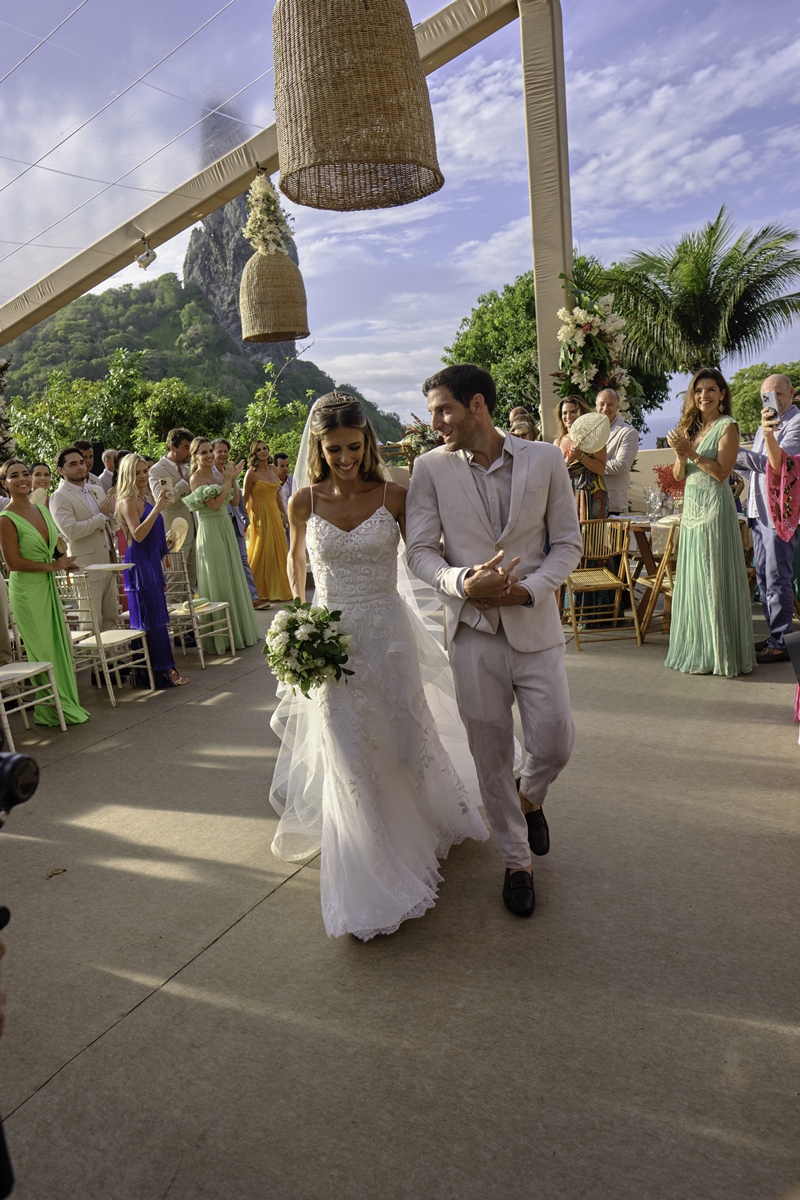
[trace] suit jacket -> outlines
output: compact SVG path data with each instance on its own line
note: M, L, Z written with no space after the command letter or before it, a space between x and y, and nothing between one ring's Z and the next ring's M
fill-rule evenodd
M763 432L760 427L756 434L752 449L740 449L736 462L737 470L748 473L749 484L747 502L747 516L756 520L763 526L774 531L774 527L769 511L766 493L766 466L768 460L765 451ZM800 410L793 405L782 415L780 427L774 432L777 442L788 455L800 455Z
M639 447L639 435L636 429L618 416L611 425L610 433L606 447L607 457L604 478L608 494L609 512L613 513L628 514L628 494L630 482L631 469Z
M81 567L112 561L108 538L110 533L108 520L102 513L98 513L93 505L87 501L80 488L63 480L50 499L50 512L60 532L67 542L68 553L75 558ZM98 507L106 498L101 487L86 483L85 488L93 497Z
M156 501L161 491L161 481L166 480L174 495L174 501L162 510L165 526L168 531L175 517L181 517L187 521L189 528L188 534L189 544L184 547L187 556L194 539L195 526L194 513L184 505L183 498L192 491L188 476L183 477L176 463L164 456L150 468L148 476L151 494Z
M574 494L563 456L557 446L507 437L513 456L511 500L507 525L496 539L465 452L437 448L416 459L407 501L407 557L411 571L441 594L445 615L445 631L448 642L455 636L466 600L458 593L462 570L491 559L502 548L507 560L520 556L519 580L532 594L534 606L510 606L488 610L481 626L494 633L501 623L510 646L522 652L543 650L565 642L555 593L581 559L582 541ZM470 606L469 617L478 612Z

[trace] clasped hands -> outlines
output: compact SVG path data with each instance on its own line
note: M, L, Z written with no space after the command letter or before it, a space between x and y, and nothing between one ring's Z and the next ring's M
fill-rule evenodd
M500 566L504 558L504 552L500 551L486 563L475 565L464 581L464 588L467 600L472 606L481 611L503 606L525 605L530 598L529 591L518 584L519 577L516 568L520 561L519 557L510 560L507 566Z
M687 458L692 451L693 447L690 440L673 429L668 433L667 438L668 444L675 452L678 457L682 459Z

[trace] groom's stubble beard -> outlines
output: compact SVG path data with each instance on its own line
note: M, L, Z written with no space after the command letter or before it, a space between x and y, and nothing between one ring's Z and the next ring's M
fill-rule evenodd
M467 451L474 449L478 436L478 423L469 409L465 409L465 415L453 431L453 437L446 445L446 449L451 452L456 452L460 450Z

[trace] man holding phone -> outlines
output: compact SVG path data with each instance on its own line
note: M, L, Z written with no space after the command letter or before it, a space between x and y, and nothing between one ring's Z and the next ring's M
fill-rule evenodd
M788 660L789 656L784 645L784 636L791 632L794 603L792 580L792 562L800 531L787 543L778 536L771 519L766 494L766 457L763 432L760 427L756 434L752 450L740 449L736 462L737 469L748 473L749 485L747 504L748 523L752 531L756 576L764 613L770 632L769 637L756 644L756 659L761 665ZM777 374L766 377L761 388L763 405L774 413L773 422L776 440L788 455L800 455L800 410L793 405L794 386L786 376Z

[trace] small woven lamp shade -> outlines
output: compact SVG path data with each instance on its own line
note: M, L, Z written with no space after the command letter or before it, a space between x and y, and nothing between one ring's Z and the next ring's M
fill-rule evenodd
M406 0L277 0L273 12L273 39L276 117L281 191L294 202L311 207L339 211L385 208L410 203L439 190L445 181L438 165L430 100Z
M257 252L246 262L240 285L240 310L243 340L247 342L281 342L307 337L309 333L305 287L298 267L287 254L279 252L268 254Z

